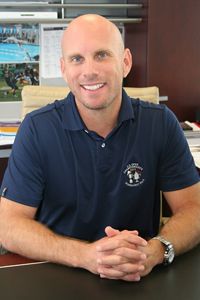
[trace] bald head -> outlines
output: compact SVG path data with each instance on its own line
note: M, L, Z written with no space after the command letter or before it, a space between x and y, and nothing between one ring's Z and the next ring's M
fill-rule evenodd
M122 37L120 32L116 25L105 18L99 15L93 14L88 14L77 17L69 24L63 35L61 45L62 47L63 57L66 49L71 46L68 41L72 42L80 38L82 42L89 43L88 37L88 33L95 38L102 38L102 40L106 38L111 39L114 47L122 54L124 50L124 45ZM85 42L84 40L85 37Z
M102 16L91 14L78 17L71 22L63 34L62 43L62 49L63 57L60 59L62 76L67 83L75 97L79 110L84 107L93 110L104 109L111 105L114 101L119 109L121 99L123 78L127 76L132 66L132 57L129 49L124 49L124 46L121 34L116 26L111 22Z

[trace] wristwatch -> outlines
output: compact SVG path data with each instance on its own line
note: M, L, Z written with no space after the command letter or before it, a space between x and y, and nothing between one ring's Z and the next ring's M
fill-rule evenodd
M175 252L173 244L165 239L161 236L156 236L152 238L158 240L163 244L163 245L165 248L163 263L163 265L167 266L168 265L172 263L174 259L175 255Z

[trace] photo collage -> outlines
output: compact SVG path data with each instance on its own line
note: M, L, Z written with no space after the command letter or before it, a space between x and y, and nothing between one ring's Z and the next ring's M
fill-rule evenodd
M39 85L39 63L40 57L39 34L39 26L35 24L0 24L0 101L21 101L21 91L24 85Z

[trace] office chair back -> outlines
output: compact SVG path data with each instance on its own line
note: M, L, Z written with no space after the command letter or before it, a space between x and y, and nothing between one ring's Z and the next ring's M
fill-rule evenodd
M34 86L28 85L23 87L22 94L22 119L24 118L26 114L32 111L48 104L56 100L64 99L69 92L70 91L68 87L64 87L40 86ZM143 100L155 103L159 103L159 91L158 87L154 86L152 87L145 87L141 88L129 87L125 87L125 89L128 95L133 98L139 98Z

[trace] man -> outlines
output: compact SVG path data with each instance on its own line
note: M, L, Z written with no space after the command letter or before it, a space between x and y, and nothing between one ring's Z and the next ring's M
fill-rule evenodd
M104 278L138 281L143 276L149 274L154 266L162 263L169 264L174 256L187 251L199 243L200 239L200 187L199 178L186 142L178 123L174 116L165 106L149 104L138 100L131 100L122 89L123 78L127 76L131 68L132 60L130 51L124 48L121 36L115 25L99 15L83 15L72 21L63 35L61 66L62 73L72 92L66 99L58 101L27 116L21 126L15 142L1 189L0 218L0 239L3 246L9 250L31 258L56 262L70 266L84 268ZM160 190L162 190L167 201L174 215L159 232Z

